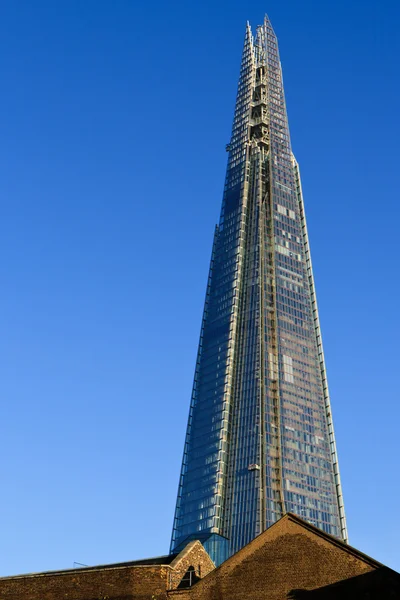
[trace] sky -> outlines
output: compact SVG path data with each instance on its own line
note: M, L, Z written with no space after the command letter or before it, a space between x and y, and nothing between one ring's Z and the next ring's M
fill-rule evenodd
M400 218L398 148L400 133L399 35L400 5L393 0L334 0L328 3L305 0L166 2L79 0L7 0L0 5L0 289L0 465L1 575L74 567L74 562L93 565L160 555L168 551L214 227L219 216L229 140L246 20L256 27L267 11L279 39L293 150L300 163L351 545L400 571L399 462L400 393L396 373L399 369L399 274L398 225Z

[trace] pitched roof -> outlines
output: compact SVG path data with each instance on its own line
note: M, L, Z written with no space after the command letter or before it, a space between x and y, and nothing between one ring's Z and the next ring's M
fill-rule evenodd
M157 565L162 566L169 566L178 556L178 554L172 554L151 558L124 562L105 564L90 566L82 566L75 568L26 573L2 577L0 579L18 578L22 578L35 576L56 575L68 574L76 571L78 572L93 571L98 570L140 566L153 566Z
M301 518L293 513L288 512L266 530L257 536L250 542L217 568L220 568L239 558L241 554L248 553L249 549L252 545L261 545L268 541L268 537L276 533L276 530L279 530L285 522L290 521L322 538L334 545L343 549L346 553L350 554L375 568L383 567L384 565L341 540L327 533Z

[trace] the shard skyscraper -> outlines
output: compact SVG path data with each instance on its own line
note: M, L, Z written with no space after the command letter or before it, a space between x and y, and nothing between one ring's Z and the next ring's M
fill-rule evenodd
M277 40L267 16L254 37L247 24L231 139L227 147L229 154L220 221L215 233L206 296L172 537L171 552L178 550L191 538L201 540L217 564L242 547L287 512L293 512L334 536L346 540L347 534L334 434L298 164L292 154Z

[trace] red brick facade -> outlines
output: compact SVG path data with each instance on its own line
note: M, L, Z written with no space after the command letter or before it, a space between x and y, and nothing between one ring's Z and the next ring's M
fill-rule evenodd
M101 567L0 578L0 600L166 600L168 591L177 587L190 566L194 566L196 574L203 577L216 568L200 542L194 540L168 565L157 564L153 565L112 565Z
M176 557L163 557L142 562L151 564L129 563L5 578L0 579L0 600L244 600L284 600L290 598L351 598L382 598L390 596L379 595L379 590L386 584L391 594L400 588L400 576L354 549L338 541L293 515L289 514L216 569L200 542L192 542ZM201 579L190 588L178 589L189 568ZM347 581L363 590L362 595L346 594L349 588ZM378 587L378 595L371 595L371 584Z
M314 589L364 573L378 567L379 563L327 535L293 515L286 515L277 523L258 537L189 590L181 591L170 591L170 600L240 600L247 598L254 600L284 600L293 589Z

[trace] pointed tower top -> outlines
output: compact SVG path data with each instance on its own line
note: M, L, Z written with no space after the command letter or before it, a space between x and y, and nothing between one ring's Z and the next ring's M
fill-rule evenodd
M248 50L249 46L252 52L253 52L253 47L254 43L253 36L251 28L249 21L247 21L246 24L246 29L244 43L243 52L243 56L245 55Z
M271 23L271 22L267 14L265 12L264 21L264 28L266 35L271 35L271 31L273 35L276 39L276 35Z
M245 44L247 42L253 42L253 37L250 23L248 20L246 23Z

